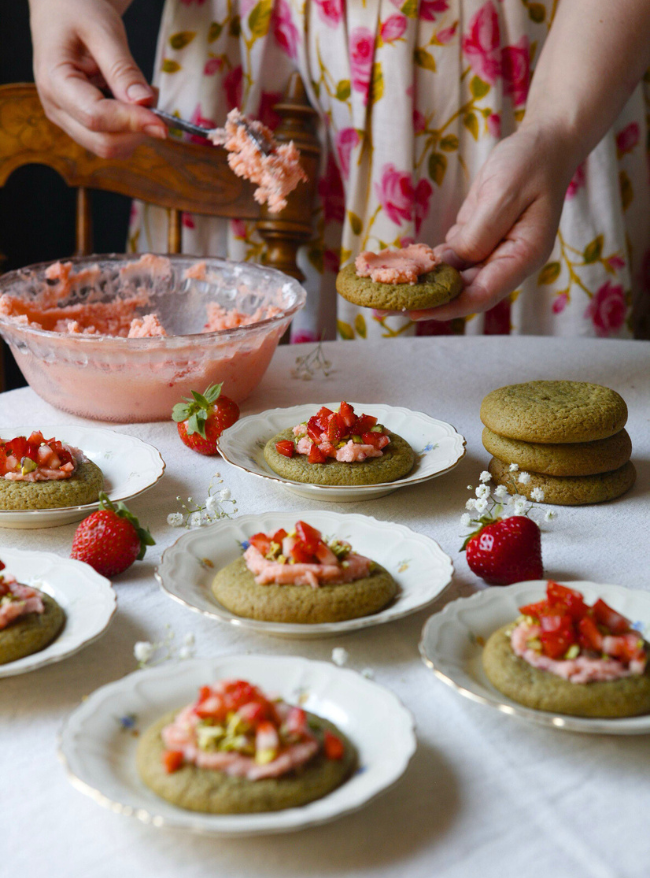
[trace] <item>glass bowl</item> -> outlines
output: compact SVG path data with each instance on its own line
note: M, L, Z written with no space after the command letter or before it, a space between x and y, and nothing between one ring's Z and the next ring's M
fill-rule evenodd
M169 335L162 337L129 338L107 335L60 332L34 328L24 317L7 316L0 300L0 333L9 346L26 380L39 395L53 406L86 418L127 423L170 419L172 407L192 390L204 391L209 384L224 382L224 394L241 403L260 383L279 341L295 313L305 305L306 292L296 280L276 270L254 264L232 262L216 258L114 254L71 258L70 282L64 288L51 278L59 271L47 262L0 275L0 292L16 299L20 308L35 306L55 289L57 299L65 291L65 297L54 304L54 311L65 305L119 302L140 296L145 303L137 307L132 316L156 313ZM263 318L246 325L206 332L205 327L211 303L252 316L261 309Z

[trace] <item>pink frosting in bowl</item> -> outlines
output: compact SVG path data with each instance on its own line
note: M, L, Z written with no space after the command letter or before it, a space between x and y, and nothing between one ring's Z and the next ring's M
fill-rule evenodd
M114 255L74 258L66 262L31 266L0 276L0 333L9 346L29 385L50 404L83 417L124 422L167 420L175 403L195 390L224 381L224 394L240 403L258 386L293 315L305 305L306 293L296 280L274 269L222 259L147 255Z

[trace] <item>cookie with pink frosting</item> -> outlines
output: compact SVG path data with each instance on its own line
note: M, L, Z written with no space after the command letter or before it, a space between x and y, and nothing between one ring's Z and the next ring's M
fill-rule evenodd
M5 566L0 560L0 665L12 662L42 650L56 638L64 625L65 615L58 603L46 593L18 582L12 574L3 574Z
M461 275L448 264L441 262L428 245L418 243L399 249L385 249L375 253L364 251L352 262L339 272L336 283L338 294L354 304L381 310L400 311L414 311L432 308L445 304L460 294L463 286Z

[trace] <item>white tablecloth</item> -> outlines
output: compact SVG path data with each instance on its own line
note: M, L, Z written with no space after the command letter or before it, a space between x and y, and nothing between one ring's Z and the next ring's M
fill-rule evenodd
M176 510L175 495L202 497L216 465L237 499L241 513L289 509L305 515L316 505L184 448L170 423L117 427L157 446L167 463L167 474L155 489L132 503L133 509L151 528L158 545L115 582L119 613L105 637L71 659L27 675L0 680L0 794L2 821L1 871L23 878L203 878L207 876L289 878L343 876L425 878L526 876L530 878L640 878L650 873L648 738L584 736L537 728L465 700L436 680L419 659L417 644L428 610L401 621L332 640L303 642L260 637L202 619L164 596L152 577L160 552L180 535L166 524L167 513ZM65 716L92 690L135 669L133 642L162 639L169 623L178 637L194 631L198 656L242 652L304 655L328 661L335 645L348 649L352 668L373 667L376 680L395 691L416 717L420 747L402 783L359 813L319 828L285 836L225 841L154 829L105 810L71 787L56 756L57 733ZM452 338L392 340L383 344L329 343L325 349L336 370L330 377L305 382L289 377L297 348L280 348L262 385L243 408L243 414L299 403L346 399L403 405L451 422L468 440L468 454L457 469L439 479L369 502L331 507L401 523L435 538L454 560L456 576L449 598L470 593L481 585L458 552L464 504L488 458L480 443L479 403L486 392L503 384L539 378L565 378L598 382L616 388L627 399L638 482L622 500L602 506L563 509L542 535L546 572L553 577L619 583L635 588L650 589L648 542L650 471L650 347L647 343L566 339ZM23 389L0 396L0 425L79 422ZM68 554L75 525L35 531L0 530L0 546Z

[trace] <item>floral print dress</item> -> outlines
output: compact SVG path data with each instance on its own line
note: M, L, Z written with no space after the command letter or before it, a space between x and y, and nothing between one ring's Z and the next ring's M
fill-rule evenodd
M513 132L523 118L530 79L560 0L347 0L167 0L160 33L155 78L162 108L205 125L217 126L235 105L273 127L279 121L272 110L292 70L298 69L321 119L322 163L313 239L300 255L310 301L294 323L293 340L306 341L324 335L352 339L449 332L451 327L432 321L414 326L405 316L383 316L347 303L334 293L335 272L362 251L421 241L434 245L444 240L473 179L497 141ZM547 264L489 313L467 318L466 332L613 337L630 337L634 322L648 325L650 294L650 186L647 149L650 102L649 77L634 92L614 126L577 171L569 187L554 250ZM263 247L251 223L184 215L184 250L258 261ZM165 250L166 216L160 209L141 205L135 207L129 243L132 249Z

